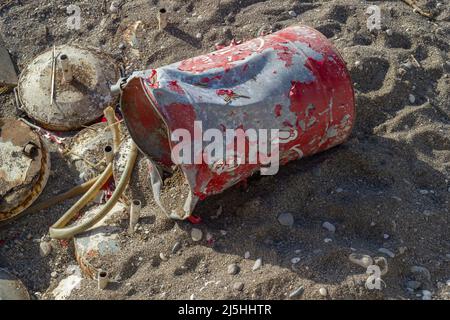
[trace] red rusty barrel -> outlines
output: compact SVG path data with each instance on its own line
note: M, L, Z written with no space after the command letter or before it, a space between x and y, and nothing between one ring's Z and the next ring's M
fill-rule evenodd
M293 26L272 34L156 69L136 72L121 84L122 93L121 105L126 124L134 141L143 152L148 155L155 165L169 168L175 163L171 153L178 143L170 138L178 128L192 133L192 143L200 148L193 150L193 158L204 155L207 142L195 136L196 130L219 129L223 134L230 129L279 129L279 149L277 155L281 164L326 150L343 142L350 135L355 113L352 83L344 61L328 39L316 30L306 26ZM165 208L166 213L175 218L183 219L189 216L198 200L220 192L261 169L261 163L252 164L244 162L235 163L219 160L213 163L181 163L180 167L190 188L190 192L183 210L170 212ZM162 180L157 170L152 170L155 197L158 202Z

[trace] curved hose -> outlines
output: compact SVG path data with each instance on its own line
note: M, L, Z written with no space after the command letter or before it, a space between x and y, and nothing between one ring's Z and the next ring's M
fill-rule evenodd
M64 228L60 228L67 224L67 219L71 220L67 214L70 210L54 225L50 229L50 237L57 239L65 239L70 238L92 227L104 217L113 207L119 199L129 182L134 166L137 157L138 151L137 147L133 141L125 169L116 188L111 197L101 210L93 217L81 223L71 227ZM111 164L107 166L110 168Z
M98 177L96 177L80 185L76 186L70 190L61 194L59 194L52 198L41 202L30 207L23 212L25 213L30 213L48 208L59 203L77 196L82 194L88 191L93 184L97 181Z

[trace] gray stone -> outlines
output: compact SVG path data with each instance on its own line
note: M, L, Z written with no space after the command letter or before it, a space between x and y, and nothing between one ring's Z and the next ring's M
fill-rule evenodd
M233 284L233 289L237 291L242 291L244 287L244 283L242 282L237 282Z
M227 270L228 274L233 275L237 275L235 274L239 273L240 269L238 265L234 263L229 265L228 266Z
M41 257L45 257L49 255L52 249L50 242L45 241L41 241L40 244L40 253Z
M330 232L334 233L336 231L336 227L332 224L329 222L327 221L322 224L322 227L326 229Z
M176 242L172 248L172 250L171 250L173 254L177 253L181 248L181 244L180 242Z
M262 258L258 258L255 262L252 268L252 271L255 271L261 268L262 264Z
M284 226L288 226L291 227L294 223L294 219L291 213L285 212L287 213L282 213L278 216L278 220L280 224Z

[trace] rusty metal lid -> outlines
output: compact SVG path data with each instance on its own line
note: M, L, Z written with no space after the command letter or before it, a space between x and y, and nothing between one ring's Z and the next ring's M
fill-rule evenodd
M31 130L31 128L21 121L13 119L0 119L0 221L7 220L17 215L33 203L38 197L45 186L50 172L50 159L48 151L37 133Z
M0 268L0 300L30 300L30 296L26 288L22 282L11 274L7 270Z
M65 45L56 47L54 53L52 49L43 53L34 59L20 75L18 90L22 109L42 126L48 129L65 131L78 129L93 122L102 116L103 110L115 101L109 90L111 84L116 82L119 72L111 58L105 55L88 49ZM65 83L59 57L66 55L72 70L73 80ZM54 87L52 84L53 66L55 65L55 73ZM54 93L53 100L51 99L52 87Z

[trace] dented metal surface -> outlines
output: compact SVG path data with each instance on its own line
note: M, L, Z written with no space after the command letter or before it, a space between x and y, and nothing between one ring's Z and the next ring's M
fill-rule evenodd
M35 201L42 191L46 184L50 171L50 157L47 148L37 133L21 121L13 119L0 119L0 222L14 217L18 215Z
M119 76L119 72L111 58L98 52L74 46L57 46L55 50L55 60L62 55L69 57L73 77L72 81L66 83L63 78L63 71L58 62L56 66L54 85L52 80L53 50L45 52L35 58L20 75L18 90L21 107L27 114L45 128L52 130L74 130L91 123L101 117L104 109L115 101L109 90L109 84ZM50 99L53 91L54 98Z
M225 129L280 129L279 159L281 164L326 150L343 142L349 136L354 120L354 95L351 80L343 60L327 38L314 29L304 26L293 26L267 36L258 38L239 45L230 46L209 54L193 58L156 69L133 73L123 87L121 104L124 117L132 138L143 152L153 160L155 166L172 167L171 152L174 144L169 137L174 130L181 128L188 130L194 138L194 121L201 121L203 131L210 128L219 129L225 134ZM197 201L211 195L219 193L261 169L261 164L243 164L231 167L219 162L212 164L181 164L182 169L191 191L185 205L183 214L166 212L174 218L184 219L191 214ZM161 188L162 179L157 169L151 170L156 201ZM203 156L206 143L202 141L202 147L196 156Z

